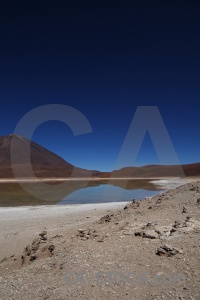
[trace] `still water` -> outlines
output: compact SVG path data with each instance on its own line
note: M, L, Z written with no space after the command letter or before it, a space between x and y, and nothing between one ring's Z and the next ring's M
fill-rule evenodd
M80 180L74 180L67 181L63 186L55 182L51 182L43 184L36 182L23 183L23 187L17 183L0 183L0 207L13 206L43 205L50 205L57 204L58 205L73 204L98 203L111 202L130 201L134 199L143 199L146 197L150 197L164 191L159 188L149 180L144 179L124 180L99 180L98 181L92 180L88 181Z
M93 187L89 187L82 189L79 190L72 193L59 202L57 203L60 204L75 204L98 203L113 202L130 201L134 199L143 199L146 197L150 197L155 195L161 192L160 190L154 190L136 189L130 190L123 188L111 185L100 185L102 186Z

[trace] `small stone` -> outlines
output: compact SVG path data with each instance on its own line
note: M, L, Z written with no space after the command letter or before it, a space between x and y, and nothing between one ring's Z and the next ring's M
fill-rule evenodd
M104 216L101 218L100 218L99 222L100 224L105 223L111 222L111 218L113 215L114 214L109 215L109 214L105 216Z
M24 250L24 255L26 256L30 256L31 252L31 249L29 245L27 245Z
M135 234L135 236L142 236L143 234L143 232L141 231L136 231Z
M166 244L162 246L163 249L167 251L172 251L174 248L171 246L167 244Z
M39 245L41 241L40 239L34 239L32 243L32 245L31 249L35 252L38 250L39 246Z
M170 252L171 255L175 255L179 253L180 252L176 249L175 249L171 251Z
M180 225L181 224L180 221L175 221L173 228L174 226L174 228L178 228Z
M156 239L159 238L159 234L154 230L147 230L143 233L143 237L152 239Z
M20 263L23 265L25 261L25 256L23 254L21 257L22 262Z
M51 254L55 249L55 245L51 244L53 245L49 245L48 249L50 252Z
M101 238L96 241L98 242L104 242L104 240L105 239Z
M7 257L4 257L0 262L1 263L7 260Z
M87 229L78 229L78 232L81 233L86 233L87 231Z
M30 257L30 261L34 261L37 257L36 255L31 255Z
M187 213L187 210L185 206L183 206L182 213Z
M156 204L162 203L161 202L162 199L160 198L158 198L156 202Z
M159 255L163 255L170 256L175 255L181 252L177 249L172 247L172 246L165 244L166 245L162 245L159 249L158 247L156 254Z
M160 256L165 255L167 255L167 253L164 249L160 248L158 248L156 252L156 254Z
M47 231L45 230L43 231L40 233L39 232L39 236L44 237L47 233Z

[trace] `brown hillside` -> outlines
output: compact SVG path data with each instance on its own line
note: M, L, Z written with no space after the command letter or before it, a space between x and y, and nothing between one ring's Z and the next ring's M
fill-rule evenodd
M112 177L159 177L173 177L194 176L200 176L200 163L194 163L196 164L178 165L150 165L139 167L128 167L113 171L112 173Z
M11 141L14 148L14 155L15 161L19 167L21 175L21 177L31 177L24 170L28 162L28 149L30 144L31 152L31 159L32 167L36 176L41 178L45 177L49 178L56 177L69 177L73 171L73 176L82 177L91 176L93 173L93 171L86 170L79 168L77 168L63 159L57 155L34 142L20 136L11 134L11 135L0 137L0 178L12 178L14 177L11 164L11 154L10 156L11 148Z

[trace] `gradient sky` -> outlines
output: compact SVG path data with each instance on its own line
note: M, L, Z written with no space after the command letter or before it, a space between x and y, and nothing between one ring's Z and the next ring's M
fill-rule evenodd
M200 7L197 1L135 1L131 4L127 1L41 1L4 1L0 9L0 135L6 135L13 132L17 124L26 113L37 106L54 103L72 106L82 112L88 119L93 129L93 133L75 137L67 126L57 121L49 121L38 127L33 137L34 141L65 158L69 162L80 167L107 171L112 170L114 166L137 106L158 106L181 163L190 163L200 161L200 47ZM159 163L158 159L150 139L147 134L137 159L132 165Z

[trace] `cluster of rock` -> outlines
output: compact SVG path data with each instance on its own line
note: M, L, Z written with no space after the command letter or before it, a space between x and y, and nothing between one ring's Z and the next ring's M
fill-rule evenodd
M114 215L115 214L108 214L100 218L101 219L97 222L100 224L111 222L112 218Z
M38 234L40 236L34 239L33 240L31 245L27 245L24 249L23 253L21 257L21 260L22 266L28 258L30 262L31 262L38 258L40 254L41 253L47 251L50 255L51 257L53 254L53 250L54 252L55 246L52 244L47 244L47 231L45 230Z
M165 244L163 245L162 245L157 249L156 254L160 256L167 256L169 257L175 255L179 253L183 254L183 251L173 247L170 245Z
M98 235L96 231L97 230L85 229L79 229L78 232L77 236L81 238L81 240L89 240L87 239L98 237Z

